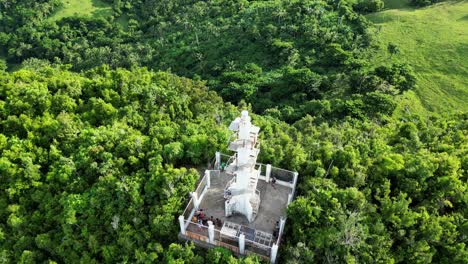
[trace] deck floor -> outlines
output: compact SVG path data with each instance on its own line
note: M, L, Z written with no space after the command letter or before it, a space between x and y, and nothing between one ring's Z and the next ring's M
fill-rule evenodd
M224 206L225 200L223 196L225 186L234 176L222 172L217 176L211 176L211 186L208 190L200 203L200 207L204 210L207 217L213 216L216 220L217 217L223 221L229 221L272 234L276 225L276 221L279 221L280 217L286 215L286 211L288 195L291 191L290 188L276 184L274 186L262 180L258 180L257 188L260 192L261 201L258 214L255 220L251 223L249 223L246 217L240 214L235 214L229 217L225 217ZM214 227L219 230L219 227Z

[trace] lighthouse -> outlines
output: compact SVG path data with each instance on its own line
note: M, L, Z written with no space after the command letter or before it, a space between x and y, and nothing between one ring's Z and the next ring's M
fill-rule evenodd
M263 164L256 161L260 151L260 143L258 139L260 128L253 124L248 111L242 111L240 116L230 123L229 128L232 132L228 148L230 153L224 154L216 151L214 158L202 175L196 188L190 195L188 204L178 219L180 227L179 238L186 241L194 241L199 247L210 248L217 246L224 247L239 255L255 254L265 260L275 263L278 256L278 249L281 243L287 217L286 210L289 204L293 201L298 177L297 172L275 167L270 164Z
M242 111L241 116L231 122L229 129L234 132L234 137L229 146L229 150L236 152L229 161L226 167L226 173L234 175L224 190L225 206L225 213L226 217L230 216L234 213L239 213L245 216L249 222L253 221L257 215L260 203L260 192L257 187L260 171L255 168L257 157L260 151L258 139L259 127L255 126L251 123L251 119L247 111Z

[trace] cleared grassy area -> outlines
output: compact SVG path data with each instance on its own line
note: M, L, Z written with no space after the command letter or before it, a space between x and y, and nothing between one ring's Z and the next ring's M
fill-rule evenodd
M85 16L89 15L106 17L112 15L113 13L112 7L108 4L102 1L98 0L62 0L63 7L56 12L51 18L53 20L58 20L62 18L76 15L81 16Z
M408 7L407 1L399 0L387 0L387 8L395 7L381 12L368 15L368 18L376 24L380 49L374 60L376 65L388 64L392 62L406 62L413 66L418 80L418 88L413 92L402 96L400 108L410 109L410 111L423 113L427 110L433 112L441 113L455 111L468 111L468 1L453 1L445 2L424 8L416 8ZM397 45L400 52L392 56L388 53L387 48L388 43L393 43Z

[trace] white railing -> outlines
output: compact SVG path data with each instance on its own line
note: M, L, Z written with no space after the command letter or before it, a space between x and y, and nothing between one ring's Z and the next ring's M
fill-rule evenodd
M185 238L192 240L196 240L208 243L215 241L215 245L227 248L238 253L242 250L239 244L239 236L241 233L240 228L235 237L226 238L224 242L220 230L214 228L214 238L212 226L208 231L208 227L191 221L195 213L195 203L194 199L198 198L200 202L208 190L207 177L220 177L222 172L218 169L212 169L211 165L216 161L216 156L214 162L211 163L209 169L205 175L200 179L195 191L198 197L191 198L184 210L183 214L179 219L181 224L182 234L185 229ZM252 241L245 237L245 254L254 253L258 255L262 258L276 258L277 247L279 246L283 235L286 218L281 219L283 228L279 231L276 238L271 234L259 230L255 230L255 235ZM254 163L255 168L258 172L257 179L267 181L275 176L276 184L292 188L288 198L288 205L294 194L298 176L297 172L287 170L260 163ZM236 170L236 155L228 155L220 153L217 155L219 162L218 166L224 163L226 170L229 164L232 169ZM261 194L259 190L255 188L255 193L259 200L254 202L261 203L260 196ZM233 178L226 184L225 189L232 184L235 179ZM259 147L259 141L254 145ZM268 174L270 172L269 176L261 174ZM258 233L259 239L256 239ZM265 172L261 171L265 168Z
M189 218L191 214L194 209L193 199L191 197L183 213L184 219L188 219Z
M265 257L269 257L270 255L272 244L274 241L272 239L272 235L268 233L259 230L255 230L255 235L254 240L245 239L246 245L246 249L254 253L259 254ZM201 241L209 244L209 227L200 223L196 223L190 220L185 220L186 230L185 236L193 240ZM237 247L239 246L238 242L241 231L241 227L247 227L242 225L238 225L239 227L235 236L228 236L225 234L221 233L221 230L214 228L214 239L215 245L225 247L231 249L231 247ZM257 240L257 236L262 233L262 237ZM263 239L266 243L259 243ZM268 235L271 239L270 240L263 238L268 238Z

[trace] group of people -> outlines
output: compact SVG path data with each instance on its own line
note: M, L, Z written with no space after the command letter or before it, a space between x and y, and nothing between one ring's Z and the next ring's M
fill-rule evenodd
M206 226L208 226L208 221L211 221L216 227L221 228L222 226L222 221L218 218L216 218L216 219L212 216L208 218L206 215L204 210L202 209L200 209L196 211L195 214L192 219L192 222L197 223L200 228L201 228L201 225Z

